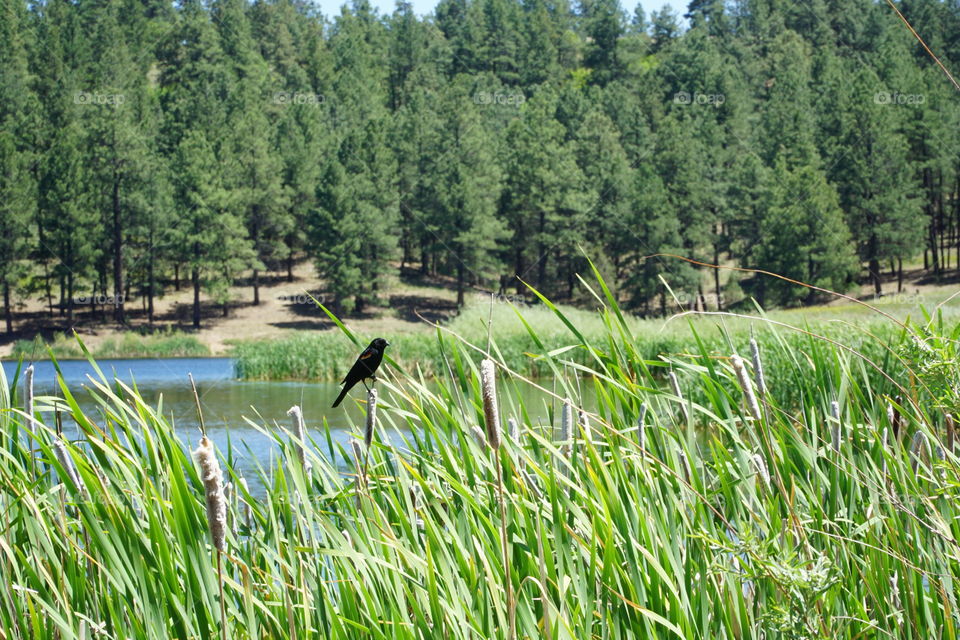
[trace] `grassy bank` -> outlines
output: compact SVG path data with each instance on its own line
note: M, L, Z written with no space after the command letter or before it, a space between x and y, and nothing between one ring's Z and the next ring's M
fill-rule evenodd
M205 357L211 354L210 349L194 336L179 332L163 332L154 334L127 333L102 341L93 351L93 355L98 358L161 358L184 357ZM60 334L51 342L46 342L39 336L33 340L20 341L14 344L11 360L22 358L27 361L50 358L51 352L56 359L82 359L84 355L76 339Z
M811 340L805 331L825 336L866 352L873 358L884 358L884 342L898 342L897 326L875 314L865 314L857 307L838 309L827 319L817 310L772 313L767 319L797 327L798 331L769 332L767 323L760 319L713 316L647 320L625 316L624 324L634 336L634 347L639 357L654 361L662 355L679 356L701 347L713 354L729 352L731 348L745 349L753 332L762 345L784 342L798 348ZM504 303L493 306L492 330L502 361L512 370L535 377L551 373L548 360L532 356L566 348L577 338L596 344L608 343L610 330L600 313L567 307L561 310L576 332L544 304L515 308ZM278 339L239 342L233 348L238 378L250 380L310 380L339 381L356 358L359 349L342 332L304 332ZM392 344L387 353L408 373L434 376L445 372L444 353L434 331L387 336ZM444 328L443 334L458 336L475 345L486 346L491 309L487 304L472 304ZM583 365L590 361L586 350L575 349L563 355ZM778 367L780 362L771 362L770 367Z
M762 387L749 353L739 376L727 350L717 357L696 332L692 349L666 360L678 378L679 396L640 354L648 347L634 325L611 312L590 326L570 317L565 350L548 351L549 330L531 322L540 362L554 374L550 389L540 389L525 405L519 388L536 384L506 370L499 340L493 349L497 383L499 449L474 434L485 424L477 351L449 336L442 338L447 361L433 385L390 367L383 373L372 447L343 451L322 431L308 433L305 442L272 425L262 430L281 445L285 456L244 486L231 463L244 451L240 442L215 454L230 488L222 555L211 548L203 479L189 453L198 438L195 428L173 427L133 391L105 380L92 391L102 402L98 415L83 415L66 388L63 401L39 397L41 408L56 402L80 425L80 434L63 443L49 423L28 429L21 396L0 384L0 504L5 512L0 569L0 627L5 638L214 638L611 638L906 638L955 637L958 623L955 583L960 576L960 468L944 413L957 408L956 323L934 324L902 344L895 357L872 359L817 339L795 344L789 332L767 327L759 354L767 373ZM598 405L578 418L580 391L593 384ZM208 458L207 491L220 495ZM514 437L505 433L508 416L519 423ZM533 424L529 416L546 414L550 424ZM403 442L387 444L387 432Z

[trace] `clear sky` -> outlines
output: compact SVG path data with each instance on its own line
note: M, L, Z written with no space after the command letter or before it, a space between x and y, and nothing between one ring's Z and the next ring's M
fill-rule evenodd
M665 5L670 5L680 17L685 13L689 0L639 0L648 18L653 11L661 9ZM340 7L350 0L314 0L314 4L319 7L325 16L331 18L340 13ZM430 13L437 4L437 0L411 0L415 12L420 15ZM382 14L392 12L395 7L395 0L370 0L372 5L376 6ZM628 16L632 16L637 3L633 0L620 0Z

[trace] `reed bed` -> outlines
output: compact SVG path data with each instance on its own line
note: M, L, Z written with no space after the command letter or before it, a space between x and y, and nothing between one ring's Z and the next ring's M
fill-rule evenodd
M377 438L359 424L349 450L334 447L321 428L295 435L283 425L261 426L287 455L246 480L233 468L234 450L211 450L195 428L173 427L132 388L103 376L87 383L100 409L84 415L69 388L36 399L37 423L31 433L15 379L0 384L0 581L0 637L7 639L154 638L451 638L720 638L956 638L960 524L958 457L946 443L947 410L955 414L957 399L935 392L931 381L907 354L877 348L871 362L841 345L808 337L798 343L781 329L765 329L755 351L731 338L722 357L703 343L683 355L644 358L631 327L610 302L598 315L606 331L597 339L581 334L571 320L566 349L532 349L531 356L554 375L552 388L542 387L504 362L497 339L486 353L443 332L435 336L450 373L428 385L422 376L385 366L374 405ZM45 419L55 406L79 426L62 439ZM524 426L494 449L489 429L501 429L504 415ZM593 386L597 405L582 406L582 389ZM683 398L664 377L665 370L675 373ZM737 346L752 357L730 365ZM538 401L518 390L535 385ZM927 443L919 457L910 447L916 441Z

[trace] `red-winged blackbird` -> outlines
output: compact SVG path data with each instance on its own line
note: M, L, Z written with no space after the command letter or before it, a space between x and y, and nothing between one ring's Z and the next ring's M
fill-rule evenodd
M334 408L338 406L346 395L355 384L368 378L375 380L375 373L381 363L385 349L390 344L382 338L375 338L361 354L342 382L343 388L333 405Z

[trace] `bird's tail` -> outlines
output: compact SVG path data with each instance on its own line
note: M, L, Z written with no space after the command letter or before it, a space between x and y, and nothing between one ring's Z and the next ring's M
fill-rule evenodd
M340 404L348 392L351 387L345 385L331 407L335 408L340 405Z

